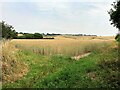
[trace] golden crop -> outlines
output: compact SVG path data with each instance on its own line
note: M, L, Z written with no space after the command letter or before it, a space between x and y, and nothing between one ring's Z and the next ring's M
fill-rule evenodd
M44 55L53 55L57 54L62 55L70 55L68 56L80 55L78 54L89 52L100 48L105 46L103 45L108 45L112 42L114 41L114 37L95 37L90 36L90 37L88 36L84 37L86 36L76 37L78 36L71 37L73 36L69 37L57 36L58 37L54 37L56 38L51 40L45 39L30 39L26 40L28 39L20 40L22 39L12 40L13 45L14 43L16 47L27 50L30 50L36 53Z

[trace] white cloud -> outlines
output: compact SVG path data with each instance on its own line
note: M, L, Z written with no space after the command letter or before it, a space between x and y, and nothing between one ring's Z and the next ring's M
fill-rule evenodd
M80 33L93 34L104 35L108 35L106 34L112 35L114 34L114 30L111 29L113 29L112 26L110 26L108 22L106 24L107 16L107 9L110 7L109 4L105 4L103 3L101 4L93 3L93 6L97 8L90 8L87 12L79 8L77 9L79 10L73 10L71 9L75 7L74 6L70 6L70 4L65 2L60 2L55 1L57 2L34 2L34 3L36 7L40 13L48 12L49 13L44 13L49 15L50 12L53 12L58 15L58 18L54 19L52 17L48 18L47 16L42 16L42 17L38 15L34 16L33 17L30 13L29 15L26 13L19 13L19 11L12 10L6 6L3 11L4 16L3 19L8 23L13 25L17 31L28 32L38 32L59 33ZM84 15L89 12L89 14L85 16ZM109 31L109 33L105 33ZM35 15L37 13L36 11ZM99 19L100 17L101 19L101 20ZM55 0L51 0L53 1ZM33 13L32 11L31 13ZM8 5L9 7L9 4ZM41 12L42 11L44 12ZM53 16L54 18L54 15ZM97 18L94 18L95 17ZM98 21L99 20L101 21ZM103 30L104 29L106 30Z

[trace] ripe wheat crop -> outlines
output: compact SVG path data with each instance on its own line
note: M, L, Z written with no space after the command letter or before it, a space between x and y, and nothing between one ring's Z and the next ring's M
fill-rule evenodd
M85 37L77 37L74 39L70 37L57 37L53 40L38 40L40 39L34 40L35 39L31 40L33 39L25 40L13 40L12 43L14 43L16 47L27 50L30 50L38 54L47 55L56 55L54 54L64 55L73 56L78 55L84 53L90 52L103 47L106 45L110 45L110 43L114 40L109 39L111 40L105 39L107 40L97 38Z

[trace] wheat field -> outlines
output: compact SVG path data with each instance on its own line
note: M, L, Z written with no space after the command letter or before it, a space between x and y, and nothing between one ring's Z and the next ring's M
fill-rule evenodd
M52 40L38 39L31 39L27 40L27 39L22 40L18 39L17 40L15 39L10 42L14 44L16 48L22 48L20 49L30 50L38 54L47 55L56 55L54 54L63 55L73 56L78 55L84 53L90 52L103 47L106 45L110 45L112 41L113 42L114 41L114 37L99 37L85 36L87 37L83 36L79 37L78 36L68 37L60 36L56 36L58 37L54 37L56 38Z

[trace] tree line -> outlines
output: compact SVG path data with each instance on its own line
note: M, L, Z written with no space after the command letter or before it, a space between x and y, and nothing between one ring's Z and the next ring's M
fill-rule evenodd
M35 33L33 34L29 33L25 33L21 36L16 36L18 37L14 39L43 39L43 35L39 33Z
M33 33L35 34L27 33L23 33L23 35L21 36L18 35L21 33L16 32L13 26L11 25L6 24L3 20L1 23L0 21L0 26L2 30L2 32L0 32L0 36L1 34L2 38L7 39L43 39L43 35L39 33Z

